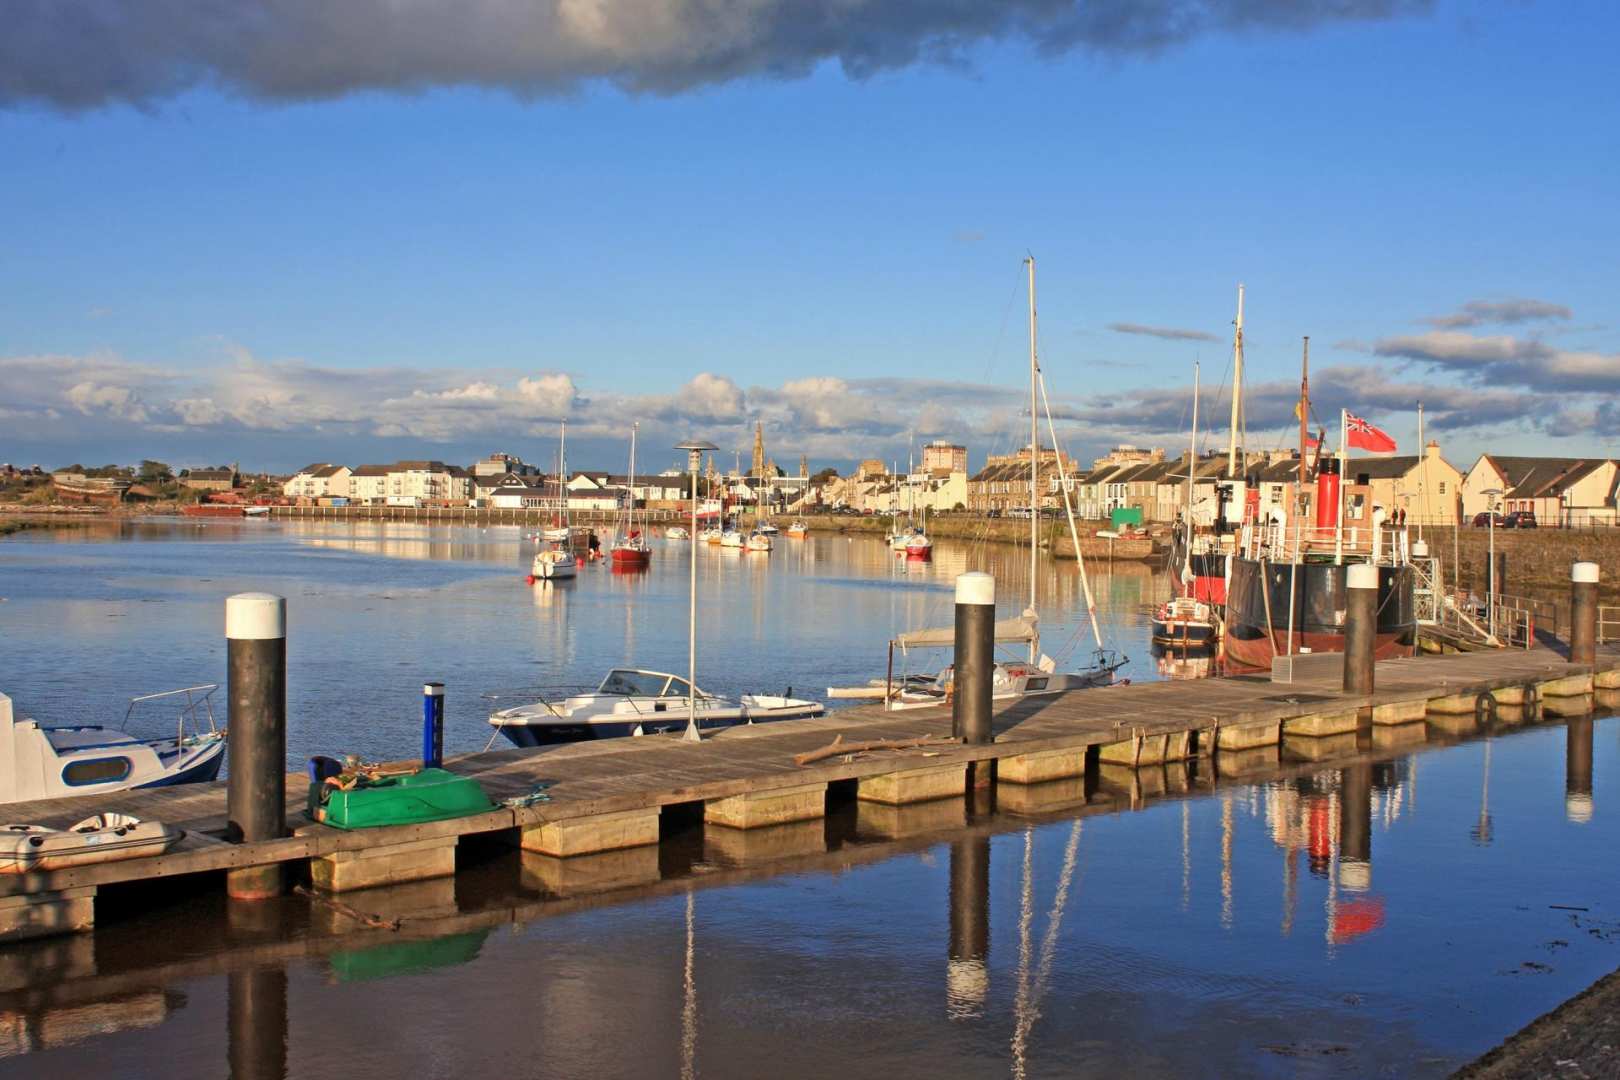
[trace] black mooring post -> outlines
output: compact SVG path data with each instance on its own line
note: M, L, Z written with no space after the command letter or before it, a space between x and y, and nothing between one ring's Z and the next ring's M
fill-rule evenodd
M993 683L995 616L995 583L992 574L971 571L956 578L954 641L954 684L952 704L953 734L968 744L985 744L991 741L991 706Z
M276 839L285 835L286 673L285 599L271 594L249 593L228 597L226 604L228 722L227 839L237 843ZM234 900L257 900L279 895L283 889L280 864L239 868L227 873L227 894Z
M1570 658L1572 663L1590 665L1595 663L1596 655L1598 591L1600 573L1598 564L1591 562L1576 562L1571 568L1571 609Z
M1376 635L1378 586L1379 570L1374 564L1353 564L1346 568L1346 609L1344 638L1343 691L1350 694L1367 695L1374 692L1374 651Z

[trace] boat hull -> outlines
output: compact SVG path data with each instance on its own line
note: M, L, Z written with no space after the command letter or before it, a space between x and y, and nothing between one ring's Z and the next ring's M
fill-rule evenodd
M616 569L636 569L648 567L650 561L650 550L634 548L614 548L611 553L612 563Z
M1209 623L1194 623L1154 619L1152 623L1151 638L1153 643L1177 647L1206 647L1212 645L1216 638L1215 627Z
M1234 557L1225 613L1224 654L1230 665L1268 671L1273 657L1291 652L1343 653L1347 566L1328 563L1278 564ZM1417 633L1413 592L1415 573L1410 566L1380 566L1377 626L1374 641L1374 655L1377 661L1414 655Z
M644 735L677 733L685 730L687 718L684 710L674 709L653 718L609 717L576 721L556 720L525 724L505 724L500 726L501 733L515 746L528 748L633 736L638 726ZM743 725L799 719L821 715L825 711L821 705L792 710L775 710L747 715L698 716L699 729L706 733Z

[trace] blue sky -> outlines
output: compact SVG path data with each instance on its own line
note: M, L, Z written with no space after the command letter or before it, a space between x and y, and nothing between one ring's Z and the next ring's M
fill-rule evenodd
M1038 21L959 35L951 62L900 63L854 78L837 59L939 46L900 15L831 27L810 47L780 30L760 52L669 75L671 61L709 46L720 32L702 23L648 29L669 53L633 37L573 55L547 44L426 55L404 36L354 60L300 41L245 70L206 43L185 61L201 80L136 78L168 4L130 5L152 34L122 31L111 46L136 75L95 86L62 86L61 69L109 66L70 52L46 7L13 13L13 75L0 77L0 197L9 210L0 275L0 460L235 460L267 468L424 455L464 461L498 447L548 461L558 417L570 416L577 465L614 465L634 418L653 447L693 432L740 447L757 418L781 464L903 457L909 438L956 437L981 454L1016 445L1024 371L1023 254L1037 255L1043 360L1069 447L1084 455L1114 442L1180 443L1194 359L1202 360L1209 412L1219 412L1237 282L1246 282L1251 443L1280 443L1304 333L1311 335L1319 414L1331 423L1341 404L1384 424L1410 447L1419 396L1449 457L1463 466L1480 450L1612 455L1620 351L1615 308L1620 85L1612 73L1620 10L1598 2L1364 3L1391 16L1229 29L1231 11L1267 10L1269 0L1196 0L1219 18L1175 45L1145 50L1096 36L1058 52ZM1119 331L1111 325L1191 331L1210 341ZM617 83L673 79L679 92L636 92ZM262 0L268 17L299 4Z

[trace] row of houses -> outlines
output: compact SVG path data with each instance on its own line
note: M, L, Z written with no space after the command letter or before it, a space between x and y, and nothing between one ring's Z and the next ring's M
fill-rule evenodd
M505 455L493 455L469 469L435 460L406 460L387 465L350 466L327 462L309 464L284 482L283 496L297 503L404 506L473 505L504 509L614 510L632 500L642 506L678 508L689 496L687 475L675 470L635 478L603 471L571 471L565 483ZM716 499L752 504L764 499L783 507L796 506L809 482L803 477L711 476L703 481L703 492ZM489 467L497 463L504 465L504 470Z
M1520 457L1484 454L1465 474L1446 460L1432 440L1421 455L1349 458L1344 481L1371 486L1374 503L1409 520L1439 525L1469 520L1492 505L1501 512L1529 511L1545 525L1615 524L1620 465L1611 459ZM1222 512L1235 519L1254 485L1262 515L1284 520L1294 505L1300 471L1297 450L1244 454L1236 476L1228 475L1226 454L1166 458L1164 451L1121 446L1082 471L1072 459L1046 446L1036 449L1036 494L1042 510L1060 510L1065 480L1077 514L1088 519L1107 519L1117 510L1135 511L1144 523L1174 521L1187 509L1189 470L1193 519L1209 524ZM368 505L485 505L498 508L556 508L609 511L632 499L641 505L676 507L689 497L686 475L675 470L638 478L591 470L571 472L560 493L556 479L505 455L492 455L469 469L435 460L413 460L384 465L311 464L286 481L283 494L298 502L342 501ZM1029 505L1030 448L990 457L978 473L967 474L965 448L943 442L927 447L922 470L892 474L877 460L862 462L853 477L812 480L805 476L719 474L711 469L702 484L705 495L744 506L765 501L783 510L841 506L878 514L961 511L1002 514L1023 512Z

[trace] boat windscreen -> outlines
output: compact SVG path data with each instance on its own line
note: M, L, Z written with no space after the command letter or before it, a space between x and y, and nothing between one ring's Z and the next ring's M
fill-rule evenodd
M670 679L668 675L625 669L615 669L609 673L600 686L598 692L604 694L635 696L659 696Z

